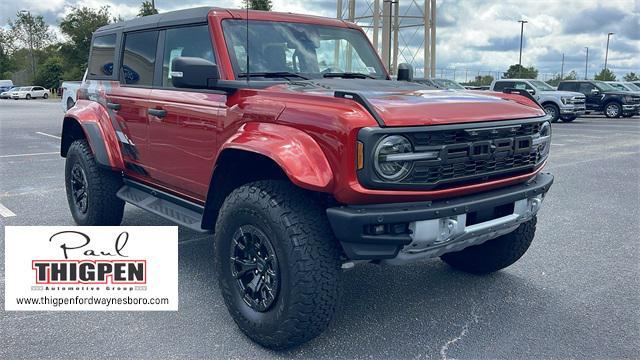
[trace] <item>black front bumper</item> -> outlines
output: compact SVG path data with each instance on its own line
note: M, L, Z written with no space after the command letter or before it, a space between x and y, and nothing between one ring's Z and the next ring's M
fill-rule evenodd
M348 258L355 260L361 260L388 259L396 257L400 249L411 242L409 233L374 235L366 233L365 228L371 225L382 224L404 224L416 221L435 219L493 208L527 198L546 193L553 183L553 175L546 173L541 173L527 182L507 187L471 195L449 199L423 202L400 203L352 206L344 206L327 209L328 218L335 235L340 242Z

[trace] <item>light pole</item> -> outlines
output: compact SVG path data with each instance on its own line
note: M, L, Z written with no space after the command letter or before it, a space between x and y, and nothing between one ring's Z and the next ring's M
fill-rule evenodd
M519 60L518 64L521 66L522 55L523 41L523 32L524 24L528 22L529 21L521 20L517 21L520 23L521 23L521 30L520 45L520 49Z
M608 52L609 46L610 36L614 34L615 33L609 32L607 35L607 42L605 55L605 59L604 68L607 69Z
M586 51L585 69L585 80L589 79L588 78L588 60L589 48L587 47L585 47Z
M560 80L564 79L563 78L563 74L564 64L564 54L563 52L562 57L561 69L561 73Z

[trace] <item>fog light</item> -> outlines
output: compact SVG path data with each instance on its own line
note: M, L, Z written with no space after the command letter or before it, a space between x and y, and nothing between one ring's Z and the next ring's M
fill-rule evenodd
M375 235L380 235L385 233L385 225L375 225L373 226L372 227L372 233Z

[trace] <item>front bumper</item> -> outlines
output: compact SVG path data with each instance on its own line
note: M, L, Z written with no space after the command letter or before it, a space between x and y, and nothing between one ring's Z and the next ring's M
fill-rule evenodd
M631 114L636 114L640 113L640 104L633 104L629 105L622 105L622 111L624 115Z
M340 242L348 258L354 260L384 260L390 263L402 263L421 258L436 257L448 252L459 251L468 246L475 245L513 231L522 223L532 219L539 208L540 202L553 183L553 176L548 173L541 173L527 182L499 189L452 199L423 202L367 205L355 206L344 206L327 209L328 218L335 235ZM471 220L488 211L501 215L495 218L478 222ZM390 231L380 234L373 234L368 230L377 225L381 225ZM402 230L398 234L395 229Z
M569 104L560 108L560 114L563 115L574 115L579 116L585 114L586 108L584 104L578 105L573 105Z

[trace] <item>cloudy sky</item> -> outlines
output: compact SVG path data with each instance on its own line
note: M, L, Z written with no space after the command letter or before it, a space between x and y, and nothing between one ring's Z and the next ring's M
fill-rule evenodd
M640 72L640 0L441 0L437 0L438 17L437 36L437 61L438 75L443 74L451 78L455 67L458 81L488 71L504 71L511 64L517 63L520 40L520 19L526 20L523 56L523 65L535 65L544 74L560 73L562 53L565 53L565 73L575 69L580 76L584 76L585 56L585 47L589 48L589 77L603 67L607 33L614 32L610 42L608 67L621 76L629 71ZM126 19L134 17L137 13L141 0L36 0L4 1L0 2L0 26L6 26L7 20L20 9L28 10L35 14L41 14L52 27L57 27L59 21L72 6L87 6L97 8L104 5L110 5L112 14L121 16ZM336 0L273 0L274 11L302 13L332 17L336 17ZM156 0L156 6L161 12L204 5L224 7L241 7L241 0L206 1L202 0ZM413 28L402 31L400 44L405 59L411 60L416 52L413 62L419 68L422 63L422 51L418 50L422 42L420 34L414 35ZM412 0L400 0L401 14L420 15L415 5L410 5ZM356 0L358 15L366 12L371 0ZM421 5L423 0L416 0Z

